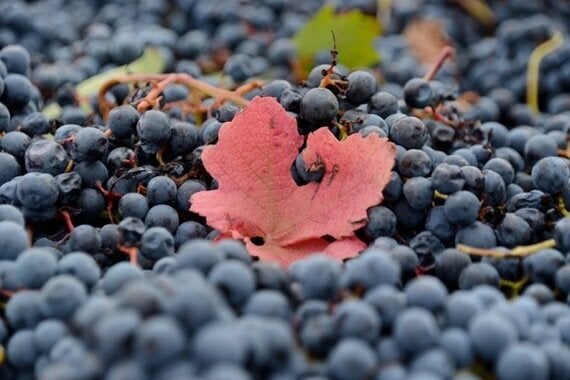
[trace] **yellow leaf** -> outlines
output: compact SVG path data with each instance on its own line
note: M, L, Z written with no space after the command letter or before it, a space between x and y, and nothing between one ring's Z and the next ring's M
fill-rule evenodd
M155 74L162 73L165 67L165 59L156 47L150 47L145 49L143 55L131 63L117 67L91 77L80 83L76 87L77 93L82 100L91 95L97 94L102 85L114 77L125 74ZM49 118L57 118L61 113L61 108L57 103L53 103L43 108L44 115ZM91 107L87 101L82 101L80 106L90 113Z
M100 87L106 82L114 77L124 74L151 74L162 73L165 67L165 62L164 58L156 48L147 48L141 57L134 61L126 65L120 66L91 77L77 85L76 90L80 96L86 96L97 93Z
M320 52L330 50L333 46L332 31L335 36L339 62L351 69L367 67L379 61L379 56L373 45L374 39L380 35L381 29L379 22L375 17L364 14L358 10L353 10L336 15L334 5L326 4L295 34L293 39L303 69L307 71L314 65L315 55Z

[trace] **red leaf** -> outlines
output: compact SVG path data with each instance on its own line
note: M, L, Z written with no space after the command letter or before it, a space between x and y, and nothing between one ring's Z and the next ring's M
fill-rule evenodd
M202 157L206 169L218 182L218 189L193 194L191 210L206 217L208 224L224 233L244 240L250 253L263 259L277 261L285 266L313 252L324 252L337 259L352 257L365 247L354 235L354 231L366 223L367 209L381 202L383 189L389 180L395 156L395 145L373 133L365 138L358 134L353 134L343 141L338 141L326 127L309 134L303 156L307 168L316 162L324 162L325 172L321 183L312 182L304 186L298 186L293 180L290 168L305 138L298 134L295 119L287 114L274 98L254 98L231 122L222 125L217 145L204 149ZM322 237L326 235L339 240L330 244Z

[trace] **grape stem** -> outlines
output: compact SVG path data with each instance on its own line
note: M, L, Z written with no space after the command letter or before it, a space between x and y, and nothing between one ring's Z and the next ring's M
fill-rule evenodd
M509 298L513 298L519 295L523 287L528 283L530 279L528 275L526 276L525 276L521 279L517 281L513 281L502 279L500 279L500 286L504 288L509 291Z
M570 216L570 210L567 210L566 207L562 194L560 194L557 198L557 202L556 207L559 212L564 216L566 217Z
M510 250L487 249L470 246L462 244L457 244L456 249L467 254L476 256L496 258L498 259L509 258L522 258L533 254L543 249L552 248L556 246L556 243L554 239L550 239L535 244L523 246L518 246Z
M447 59L451 58L454 55L455 51L451 46L445 46L441 51L437 59L428 72L425 74L424 79L428 81L433 80Z
M340 123L335 123L340 132L339 140L341 141L345 140L348 136L348 128L344 125Z
M449 196L446 194L444 194L436 190L434 192L434 198L437 199L446 200Z
M129 256L129 261L132 265L137 266L138 266L138 260L137 256L138 254L138 250L136 247L132 246L121 245L120 247L119 245L119 250L123 253Z
M137 104L137 110L142 113L149 108L155 107L158 100L166 87L172 84L182 84L189 88L200 92L215 98L216 103L220 104L227 100L242 106L246 105L249 102L239 92L219 88L210 84L195 78L185 73L172 73L168 74L129 74L118 76L106 82L100 89L98 95L98 101L101 112L106 119L112 106L107 100L105 96L108 90L116 85L125 83L146 82L154 83L152 90L142 99ZM257 81L250 86L259 86L261 82Z
M4 289L0 289L0 295L4 296L2 297L11 298L16 292L17 291L12 291Z
M107 204L107 210L109 219L112 225L116 223L113 216L113 206L116 200L120 199L122 196L122 194L117 193L112 190L106 190L103 186L101 182L97 181L94 186L101 192L105 199Z
M527 91L526 95L527 99L527 103L530 108L536 112L539 112L539 103L538 99L539 85L540 64L543 58L557 49L563 44L563 37L561 31L556 31L551 38L537 46L532 52L529 59L527 73Z
M65 169L64 172L67 173L71 172L72 171L74 166L74 162L73 160L69 160L68 164L67 164Z
M488 6L484 0L456 0L457 3L462 7L479 22L484 25L488 28L492 28L496 23L496 18L494 13L492 9Z
M69 233L71 233L74 229L75 228L71 214L68 210L62 209L61 208L58 212L59 216L62 218L66 225L66 227Z
M435 269L435 264L430 264L432 265L424 266L420 265L416 267L414 271L417 278L418 277L426 274L430 271L434 269Z
M341 77L340 79L336 79L332 78L332 75L335 74L334 68L336 67L337 63L338 50L336 48L336 38L333 30L331 32L333 40L333 47L330 51L331 57L331 62L329 68L322 72L323 77L319 85L320 88L328 88L334 92L341 93L345 91L348 85L346 78Z

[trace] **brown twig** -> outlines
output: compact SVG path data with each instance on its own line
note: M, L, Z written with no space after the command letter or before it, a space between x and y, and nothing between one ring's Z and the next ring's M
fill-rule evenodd
M98 95L98 99L99 107L104 118L106 118L112 106L107 100L105 96L108 90L116 85L125 83L142 82L149 82L154 84L152 90L142 99L137 104L137 111L142 112L149 108L155 107L157 101L167 86L175 83L182 84L189 88L198 91L215 98L216 102L230 101L240 105L245 105L249 102L239 94L234 91L222 89L183 73L173 73L169 74L128 74L117 77L105 83L100 89Z
M264 85L264 82L260 80L253 80L250 82L242 85L235 89L234 92L235 93L240 96L243 96L249 92L255 89L260 88Z
M318 87L327 88L331 90L336 93L341 93L345 91L348 85L346 78L342 78L337 79L332 77L335 73L334 69L338 63L337 58L339 53L336 47L336 38L334 32L335 31L331 31L333 42L333 46L330 51L331 57L331 62L329 68L322 72L323 77Z

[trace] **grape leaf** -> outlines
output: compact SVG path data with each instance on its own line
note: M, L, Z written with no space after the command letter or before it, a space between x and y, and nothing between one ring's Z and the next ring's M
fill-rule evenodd
M303 69L309 71L314 64L315 55L320 52L330 50L333 46L331 31L335 33L336 47L339 53L338 58L339 62L351 69L367 67L379 61L379 56L374 47L374 40L381 34L381 28L377 18L364 14L358 9L336 14L333 4L325 4L295 35L293 39Z
M446 34L443 22L436 20L423 19L419 18L413 20L408 23L403 33L412 53L418 60L418 61L426 66L432 65L437 59L443 48L451 45L451 42Z
M395 156L395 145L373 133L366 138L354 133L341 142L325 126L308 135L303 157L306 167L316 164L324 166L324 175L321 181L298 187L291 174L291 166L304 142L304 137L298 134L296 120L288 114L275 99L256 97L229 123L224 123L220 130L218 144L204 148L202 157L205 168L218 181L218 189L196 193L192 196L190 210L206 217L208 224L225 234L245 241L250 253L262 259L276 261L284 266L313 252L322 251L338 259L355 256L365 245L355 237L354 231L366 223L367 209L381 202L383 189L390 179ZM330 245L326 237L338 239Z
M91 77L78 84L75 89L80 98L84 98L90 95L96 94L104 83L117 76L125 74L151 74L162 73L165 67L165 59L158 49L153 47L147 47L142 56L128 64L117 67ZM44 115L49 118L55 118L59 116L61 112L61 107L56 103L52 103L43 109ZM88 102L84 101L80 105L90 113L91 108Z

